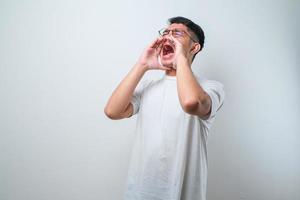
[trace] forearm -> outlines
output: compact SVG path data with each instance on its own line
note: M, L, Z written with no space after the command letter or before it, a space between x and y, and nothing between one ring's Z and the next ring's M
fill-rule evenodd
M117 116L124 112L127 107L129 104L133 93L137 85L147 70L146 71L146 67L140 66L140 64L136 64L130 71L113 92L109 100L106 105L105 109L105 113L108 115L113 116Z
M205 100L206 96L205 92L199 84L192 72L192 70L188 61L188 60L183 57L178 58L176 77L177 79L177 87L179 99L182 106L184 108L188 106L198 104L196 103L201 103L202 100Z

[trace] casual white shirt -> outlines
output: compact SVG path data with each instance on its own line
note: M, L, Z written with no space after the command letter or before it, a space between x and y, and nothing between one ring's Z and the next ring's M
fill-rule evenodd
M201 86L207 93L210 97L212 101L212 107L210 117L206 120L202 120L198 116L189 114L184 112L180 104L177 89L176 76L169 76L165 74L157 80L144 80L139 83L134 92L131 101L133 106L134 114L137 114L137 121L134 144L132 150L132 154L128 173L127 184L124 196L125 200L206 200L207 174L207 140L208 134L217 112L223 104L225 95L223 86L220 82L206 79L195 76Z

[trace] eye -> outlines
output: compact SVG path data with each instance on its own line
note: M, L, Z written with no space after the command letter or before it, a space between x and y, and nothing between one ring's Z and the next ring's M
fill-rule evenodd
M164 36L169 34L169 30L164 30L162 34Z
M173 31L174 35L175 36L183 36L183 32L179 30L175 30Z

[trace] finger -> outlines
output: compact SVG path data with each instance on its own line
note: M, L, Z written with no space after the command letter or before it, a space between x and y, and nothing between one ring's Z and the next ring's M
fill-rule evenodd
M176 38L174 38L172 34L170 37L172 42L176 44L180 43L179 42Z
M156 55L160 55L161 52L163 47L163 43L160 43L158 47L156 49Z
M162 47L165 42L165 38L160 38L157 44L158 44L157 48L159 48L161 50Z
M151 44L150 47L153 48L157 48L158 46L161 42L161 38L159 38L155 39Z
M169 36L165 36L165 40L168 41L172 43L174 42L172 38L172 36L167 35Z
M158 38L154 40L149 46L152 48L156 48L158 40L160 39Z
M176 38L172 36L172 38L174 42L175 45L177 46L181 46L182 48L183 45L181 41Z
M156 48L162 43L163 39L164 38L157 38L151 45L150 47L152 48Z

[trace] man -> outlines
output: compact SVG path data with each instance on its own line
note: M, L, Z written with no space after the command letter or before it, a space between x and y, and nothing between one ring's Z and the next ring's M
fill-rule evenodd
M206 200L207 172L207 153L206 140L217 111L223 104L225 94L221 83L196 76L192 73L191 65L196 54L203 48L204 40L204 34L200 26L185 17L175 17L170 19L168 27L159 31L160 36L147 47L132 69L113 92L105 108L105 114L112 119L128 118L137 113L136 139L134 143L128 175L127 186L125 192L125 200ZM159 80L146 80L139 82L147 70L164 70L165 74Z

